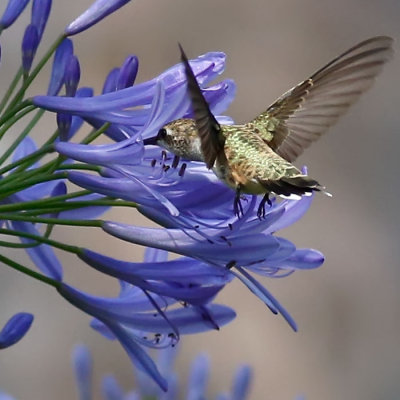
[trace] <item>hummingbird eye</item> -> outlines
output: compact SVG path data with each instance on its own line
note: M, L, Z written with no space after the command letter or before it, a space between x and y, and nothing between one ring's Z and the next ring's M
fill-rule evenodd
M165 128L161 128L158 133L158 138L161 139L165 139L167 135L167 132Z

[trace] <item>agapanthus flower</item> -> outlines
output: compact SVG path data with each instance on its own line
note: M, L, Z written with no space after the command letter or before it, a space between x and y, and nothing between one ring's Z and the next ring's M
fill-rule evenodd
M81 161L102 166L101 176L71 171L68 176L70 181L86 189L109 196L115 196L138 203L138 210L147 217L160 224L163 228L144 228L109 221L102 224L103 230L117 237L134 243L163 249L200 260L234 274L275 313L280 312L296 331L296 324L287 312L266 289L248 271L270 276L288 275L298 269L308 269L318 267L324 261L321 253L311 249L298 249L288 240L272 235L278 230L290 225L302 216L310 204L311 198L304 197L301 201L286 200L279 203L275 201L262 220L258 219L255 207L255 197L247 196L247 206L243 218L237 220L232 211L233 192L219 182L215 176L200 163L179 161L176 157L155 147L143 149L140 137L146 137L159 128L167 120L159 117L166 113L170 119L172 109L175 119L190 114L189 104L185 105L186 109L174 108L166 100L166 90L159 84L158 92L149 111L149 120L140 132L114 144L108 145L87 146L73 143L57 143L56 148L62 155ZM66 99L54 100L50 97L34 99L54 109L56 101L65 113ZM91 104L97 108L105 95L90 99ZM88 119L88 111L81 108L78 114ZM118 264L118 260L107 260L108 264ZM90 256L85 260L90 263Z

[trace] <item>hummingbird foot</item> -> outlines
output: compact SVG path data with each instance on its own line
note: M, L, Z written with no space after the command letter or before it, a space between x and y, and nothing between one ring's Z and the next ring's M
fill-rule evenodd
M260 202L257 212L257 216L260 220L265 218L265 203L268 203L269 206L272 207L272 203L269 197L269 192L266 192L263 198Z
M240 195L241 193L241 187L239 184L236 189L236 192L234 202L234 214L239 218L244 215L243 207L242 207Z

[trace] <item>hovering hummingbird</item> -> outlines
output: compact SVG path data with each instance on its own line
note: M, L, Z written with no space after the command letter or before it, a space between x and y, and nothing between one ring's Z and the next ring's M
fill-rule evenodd
M163 126L155 137L144 140L144 144L156 144L187 160L205 162L208 169L212 169L218 178L236 191L234 202L234 212L239 217L243 212L240 200L241 193L264 195L259 205L257 214L259 218L265 217L265 203L271 204L269 197L270 192L287 197L307 194L324 189L318 182L304 174L291 163L313 142L317 140L358 98L361 94L371 86L375 77L392 54L392 38L384 36L378 36L359 43L334 59L305 80L285 93L264 111L248 123L239 125L221 125L213 116L200 88L183 49L179 44L194 113L194 119L178 119Z

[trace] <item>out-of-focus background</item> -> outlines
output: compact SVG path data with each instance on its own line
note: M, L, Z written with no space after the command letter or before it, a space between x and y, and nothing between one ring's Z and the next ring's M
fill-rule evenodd
M148 0L134 1L90 30L73 38L82 69L81 85L93 86L100 92L105 75L131 52L140 58L139 82L153 77L179 60L177 41L181 42L191 58L211 50L225 51L229 57L224 77L234 78L238 86L237 97L227 113L240 123L252 118L285 91L349 47L371 36L386 34L394 37L396 54L372 88L333 129L298 160L297 165L307 164L311 175L327 186L333 197L317 196L308 214L294 226L280 234L292 240L300 247L315 247L326 255L325 265L317 270L297 273L286 279L263 281L295 318L300 330L294 334L282 319L271 314L258 299L238 283L231 284L217 299L235 308L238 314L235 321L220 331L183 338L178 365L183 381L188 374L188 362L200 351L209 352L212 363L210 395L228 386L234 370L239 363L249 363L256 369L251 399L290 400L301 393L309 400L358 399L367 400L400 398L400 262L398 198L399 194L400 94L400 2L396 0L269 0L201 0ZM114 372L126 389L133 386L131 365L119 345L105 340L88 327L89 318L68 304L49 288L0 266L0 324L4 323L13 313L23 310L35 313L34 325L23 342L0 353L0 388L20 399L49 399L68 400L76 398L73 375L70 366L70 350L76 342L85 342L93 349L95 361L95 382L98 388L102 373ZM144 249L121 243L97 232L64 228L55 230L67 243L78 243L125 259L140 260ZM103 278L72 257L63 257L67 281L93 293L114 295L118 290L114 280ZM1 88L6 87L19 62L22 31L29 16L26 10L23 19L2 36ZM41 49L45 49L61 30L90 4L90 0L68 1L56 0ZM131 223L148 224L134 212L109 216ZM53 131L54 117L50 115L47 129L37 133L43 138ZM33 93L45 93L46 77L33 88Z

